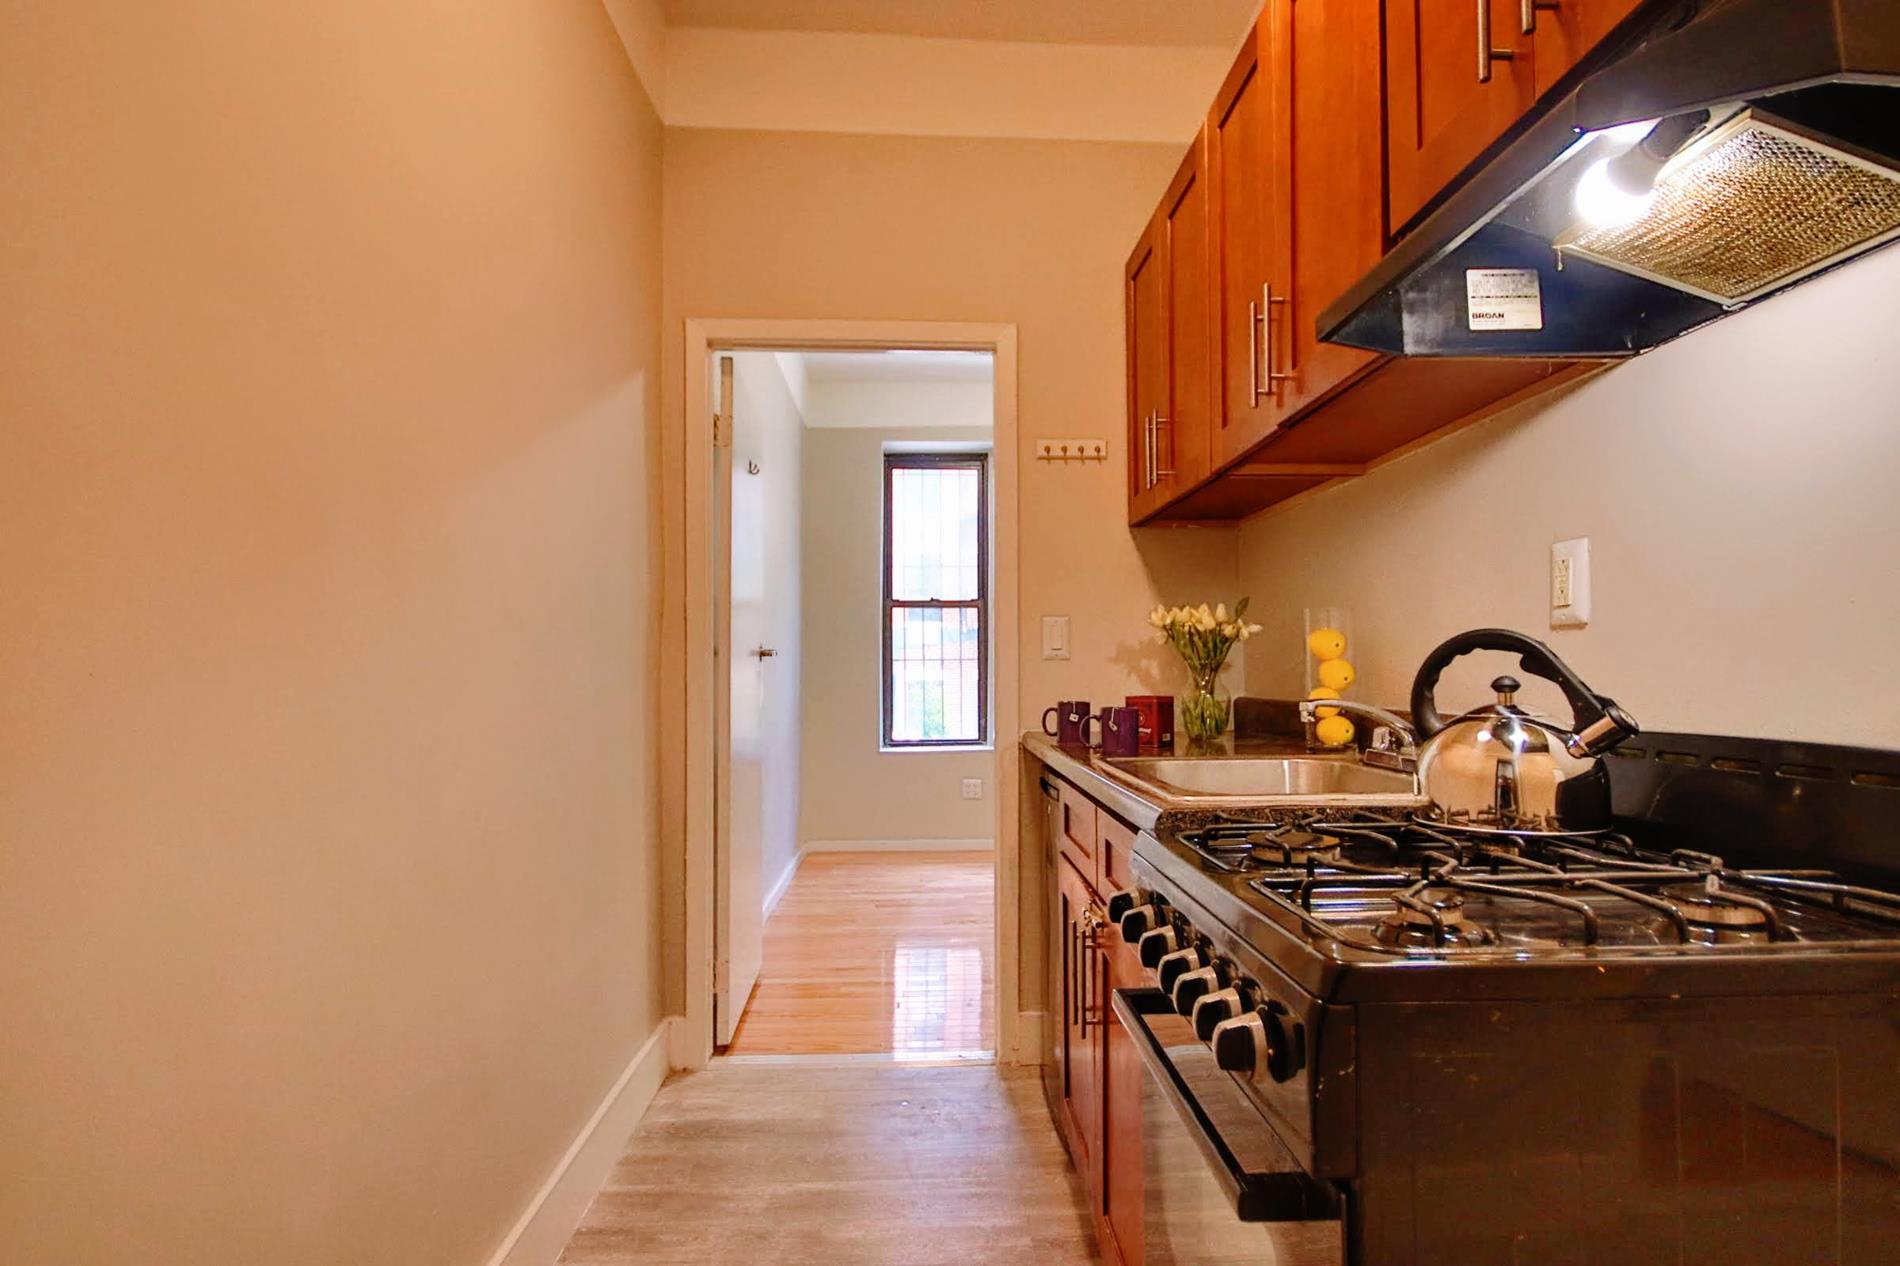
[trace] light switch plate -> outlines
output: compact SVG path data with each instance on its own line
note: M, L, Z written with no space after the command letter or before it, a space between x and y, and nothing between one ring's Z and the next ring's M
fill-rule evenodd
M1041 621L1042 637L1042 658L1046 660L1065 660L1070 659L1069 616L1044 616Z
M961 798L965 800L982 800L983 788L982 780L977 778L966 778L961 780Z
M1552 628L1577 628L1587 626L1591 618L1591 582L1589 538L1581 537L1557 542L1552 545L1550 555L1550 624Z

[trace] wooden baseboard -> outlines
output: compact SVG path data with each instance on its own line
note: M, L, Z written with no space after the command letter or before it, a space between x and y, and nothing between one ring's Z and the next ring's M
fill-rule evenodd
M802 847L803 852L919 852L958 851L993 851L996 845L993 838L963 838L959 839L878 839L856 840L807 840Z
M1044 1059L1044 1029L1047 1013L1040 1011L1022 1011L1017 1013L1016 1042L1009 1062L1016 1065L1027 1066L1040 1065Z
M801 848L794 855L768 890L763 902L763 917L769 919L791 884L805 855L805 850Z
M488 1261L488 1266L551 1266L556 1262L670 1070L669 1040L678 1018L664 1018L638 1050Z

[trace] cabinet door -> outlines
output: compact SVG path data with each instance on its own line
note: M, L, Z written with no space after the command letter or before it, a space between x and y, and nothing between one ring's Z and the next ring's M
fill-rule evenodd
M1533 32L1535 91L1541 96L1609 34L1619 22L1637 8L1643 0L1537 0L1536 4L1522 10L1521 23Z
M1121 1266L1143 1266L1143 1209L1142 1091L1146 1072L1134 1039L1110 1008L1104 1020L1103 1112L1101 1217Z
M1359 0L1268 0L1260 22L1268 28L1274 81L1289 83L1290 120L1282 136L1286 156L1276 166L1290 175L1290 213L1274 233L1273 291L1284 300L1269 305L1265 360L1273 381L1275 410L1281 426L1372 366L1380 359L1374 353L1318 340L1318 314L1378 262L1386 249L1379 8Z
M1128 461L1130 522L1135 524L1152 515L1165 502L1167 490L1161 479L1160 420L1168 393L1166 224L1157 212L1131 256L1125 272L1125 306L1128 388Z
M1530 108L1536 95L1531 38L1522 32L1522 0L1387 0L1385 7L1390 225L1401 228Z
M1086 1176L1092 1191L1100 1191L1101 1081L1102 1047L1101 1006L1106 984L1098 937L1102 918L1088 884L1066 859L1058 865L1064 950L1062 1056L1065 1073L1064 1126L1078 1170Z
M1166 404L1157 425L1161 455L1160 479L1171 497L1203 480L1210 471L1213 356L1209 333L1211 317L1208 194L1204 133L1196 139L1170 186L1163 205L1166 240L1167 374Z
M1278 421L1265 372L1263 339L1275 232L1286 213L1280 199L1286 184L1274 135L1281 112L1270 77L1270 23L1263 18L1227 75L1205 127L1209 195L1212 311L1216 385L1213 404L1212 454L1215 467L1227 464L1269 435Z
M1095 804L1078 790L1064 782L1059 785L1060 809L1060 826L1059 851L1093 888L1099 881L1100 860L1098 855L1097 810Z

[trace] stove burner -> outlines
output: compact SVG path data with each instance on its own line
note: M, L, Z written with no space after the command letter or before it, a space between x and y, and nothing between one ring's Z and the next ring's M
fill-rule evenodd
M1480 945L1490 942L1490 933L1466 920L1464 895L1449 887L1433 886L1412 894L1394 896L1395 909L1379 921L1374 934L1383 944L1399 946Z
M1748 929L1765 929L1770 921L1768 913L1754 905L1735 899L1720 889L1692 883L1666 885L1659 889L1657 895L1677 906L1691 925L1708 928L1741 930Z
M1338 837L1300 829L1283 829L1278 831L1261 831L1249 833L1244 839L1251 847L1252 857L1258 861L1290 866L1304 864L1309 858L1329 862L1339 856L1342 840Z

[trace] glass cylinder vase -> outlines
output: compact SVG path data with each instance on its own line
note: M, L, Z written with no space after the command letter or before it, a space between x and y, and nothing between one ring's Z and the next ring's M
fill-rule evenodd
M1350 611L1337 605L1306 608L1302 652L1307 699L1322 701L1347 697L1357 676L1351 657L1355 652ZM1309 748L1336 749L1351 745L1357 732L1354 723L1336 709L1320 708L1317 721L1305 724Z
M1177 719L1191 744L1206 745L1219 739L1226 731L1231 720L1232 698L1219 682L1219 668L1208 672L1193 674L1191 690L1181 699L1180 714Z

